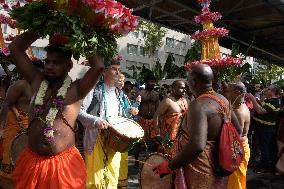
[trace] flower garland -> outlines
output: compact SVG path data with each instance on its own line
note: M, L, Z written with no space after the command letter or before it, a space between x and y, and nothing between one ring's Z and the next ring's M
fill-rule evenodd
M14 20L10 17L3 14L0 14L0 22L1 24L5 24L10 25L8 26L14 29L16 26L16 21Z
M7 66L11 64L12 64L12 59L10 55L10 51L8 47L3 47L5 48L0 48L0 64L3 65Z
M218 12L213 12L207 11L209 12L202 12L202 14L194 17L195 22L197 23L201 23L212 22L212 21L215 22L222 18L222 15Z
M230 31L224 28L209 28L211 29L206 29L202 31L197 30L194 34L193 33L191 37L194 39L198 39L202 40L204 38L212 36L213 37L223 37L227 35L228 35L229 32Z
M184 66L186 70L188 70L192 67L191 66L198 64L206 64L213 67L223 67L227 66L240 65L242 63L242 59L233 57L224 57L226 58L218 59L212 59L196 61L188 63Z
M35 115L46 124L45 128L44 129L44 135L48 141L52 142L53 140L54 142L54 136L53 123L59 110L63 107L64 101L67 91L70 86L72 82L72 79L68 76L67 75L64 81L55 98L53 99L51 107L45 119L42 118L44 111L44 99L46 92L48 88L48 81L44 80L42 81L38 92L35 99L34 108Z

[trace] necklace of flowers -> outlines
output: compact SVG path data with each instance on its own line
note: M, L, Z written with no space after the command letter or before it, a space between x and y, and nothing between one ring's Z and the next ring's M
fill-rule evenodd
M62 108L67 91L70 86L72 82L72 81L71 77L67 75L65 78L63 83L61 87L58 91L56 97L53 99L52 104L47 115L45 119L43 118L44 108L44 98L46 94L46 92L48 88L48 81L44 80L41 82L40 87L36 96L34 106L34 111L37 118L38 118L45 123L44 134L45 138L50 142L54 141L54 136L53 123L59 110Z

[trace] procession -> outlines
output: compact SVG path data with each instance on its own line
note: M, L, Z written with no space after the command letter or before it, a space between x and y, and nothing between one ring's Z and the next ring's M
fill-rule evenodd
M196 0L185 5L177 1L144 1L86 0L9 0L0 2L0 81L0 189L178 189L241 189L284 188L284 79L284 62L280 50L270 51L266 48L272 41L263 42L263 49L257 46L259 41L255 33L251 44L242 40L247 39L249 32L242 32L232 25L223 24L229 22L236 22L229 17L239 6L239 11L244 11L241 7L245 1L236 2L232 9L222 15L217 9L225 6L225 0ZM180 15L186 11L191 11L192 15L186 19ZM160 20L171 16L179 21L164 21ZM190 31L179 25L190 24ZM280 8L275 12L284 11ZM8 33L8 27L13 34Z

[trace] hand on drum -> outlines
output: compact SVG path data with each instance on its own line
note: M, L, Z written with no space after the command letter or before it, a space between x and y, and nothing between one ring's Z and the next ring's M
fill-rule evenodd
M138 115L139 111L138 108L135 108L133 107L129 109L129 113L133 116L134 116Z
M152 169L153 173L154 171L155 173L160 175L160 178L162 178L167 175L170 174L174 173L172 172L174 171L169 168L169 162L167 161L165 161L160 164L156 166Z
M107 121L103 120L98 120L95 125L98 129L106 129L111 126Z

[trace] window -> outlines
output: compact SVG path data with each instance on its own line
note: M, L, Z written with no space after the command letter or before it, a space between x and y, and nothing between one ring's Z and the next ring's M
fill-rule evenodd
M140 38L142 38L142 39L146 37L146 31L141 31L140 34Z
M140 46L139 51L139 55L142 56L146 56L145 49L145 47Z
M166 44L169 48L170 47L174 48L174 41L176 41L172 38L166 38Z
M185 49L186 45L186 43L182 41L178 41L177 39L176 44L177 48L180 49Z
M133 55L138 55L138 46L137 45L127 44L127 50L128 54Z
M139 34L137 31L133 31L135 32L131 32L127 35L130 37L134 38L138 38Z

